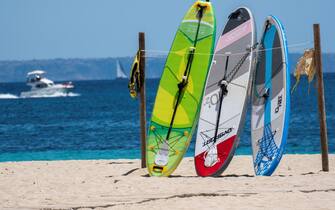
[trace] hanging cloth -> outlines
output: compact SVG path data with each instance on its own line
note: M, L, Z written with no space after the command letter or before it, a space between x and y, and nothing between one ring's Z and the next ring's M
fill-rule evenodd
M314 49L309 49L305 51L303 55L299 60L297 64L296 69L294 73L295 79L296 77L296 82L292 90L292 93L296 89L300 81L300 79L302 75L306 75L308 78L308 82L310 83L313 81L315 74L316 69L315 64L314 53L315 55Z
M134 61L132 65L130 75L130 79L128 84L128 88L130 93L130 96L134 99L136 98L138 93L139 93L141 86L141 80L140 63L140 51L138 51L134 59Z

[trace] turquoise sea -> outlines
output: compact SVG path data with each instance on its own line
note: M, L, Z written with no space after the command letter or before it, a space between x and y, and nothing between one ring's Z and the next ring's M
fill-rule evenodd
M127 81L120 81L80 81L74 82L76 87L70 97L63 97L37 98L23 99L17 96L20 92L28 89L24 83L0 83L0 161L60 160L95 159L113 159L140 158L139 122L138 101L131 99L128 93ZM320 149L318 112L317 111L317 100L314 84L310 85L310 93L308 93L308 84L304 78L296 91L292 95L290 129L286 153L295 154L304 154L319 153ZM329 147L330 153L335 153L335 74L325 74L325 91L328 129ZM241 138L237 154L242 155L251 154L250 137L250 110L247 116L244 132ZM147 118L149 122L159 80L147 80ZM194 139L186 155L193 156L194 152ZM292 86L295 81L292 76Z

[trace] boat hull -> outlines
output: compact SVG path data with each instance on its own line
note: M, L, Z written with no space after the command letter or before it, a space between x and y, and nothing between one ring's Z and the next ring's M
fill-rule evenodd
M67 96L69 92L73 89L73 86L56 85L52 87L37 89L25 92L21 92L21 94L20 96L24 98L38 97L42 97L55 96L62 95Z

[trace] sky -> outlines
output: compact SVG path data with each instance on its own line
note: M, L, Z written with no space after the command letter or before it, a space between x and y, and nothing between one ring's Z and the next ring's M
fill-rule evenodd
M173 40L176 30L188 8L193 4L195 0L123 0L119 1L113 0L0 0L0 60L19 60L65 58L95 58L133 56L138 48L138 32L142 31L146 33L146 49L151 50L168 51ZM335 52L335 28L331 16L335 7L335 0L248 0L212 0L216 14L218 35L220 34L227 20L228 15L239 6L248 6L254 14L258 30L258 38L267 15L275 15L281 20L286 30L288 42L291 47L289 52L301 52L305 48L312 47L313 36L312 23L321 23L322 46L323 52Z

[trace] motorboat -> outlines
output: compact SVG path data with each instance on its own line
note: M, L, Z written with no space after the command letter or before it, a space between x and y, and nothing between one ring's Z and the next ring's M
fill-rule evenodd
M31 87L31 90L26 92L21 92L21 97L41 97L50 96L58 94L62 94L67 95L74 87L75 86L71 83L73 82L68 82L60 84L55 84L52 80L48 79L44 76L46 72L42 70L36 70L29 72L27 75L27 85Z

